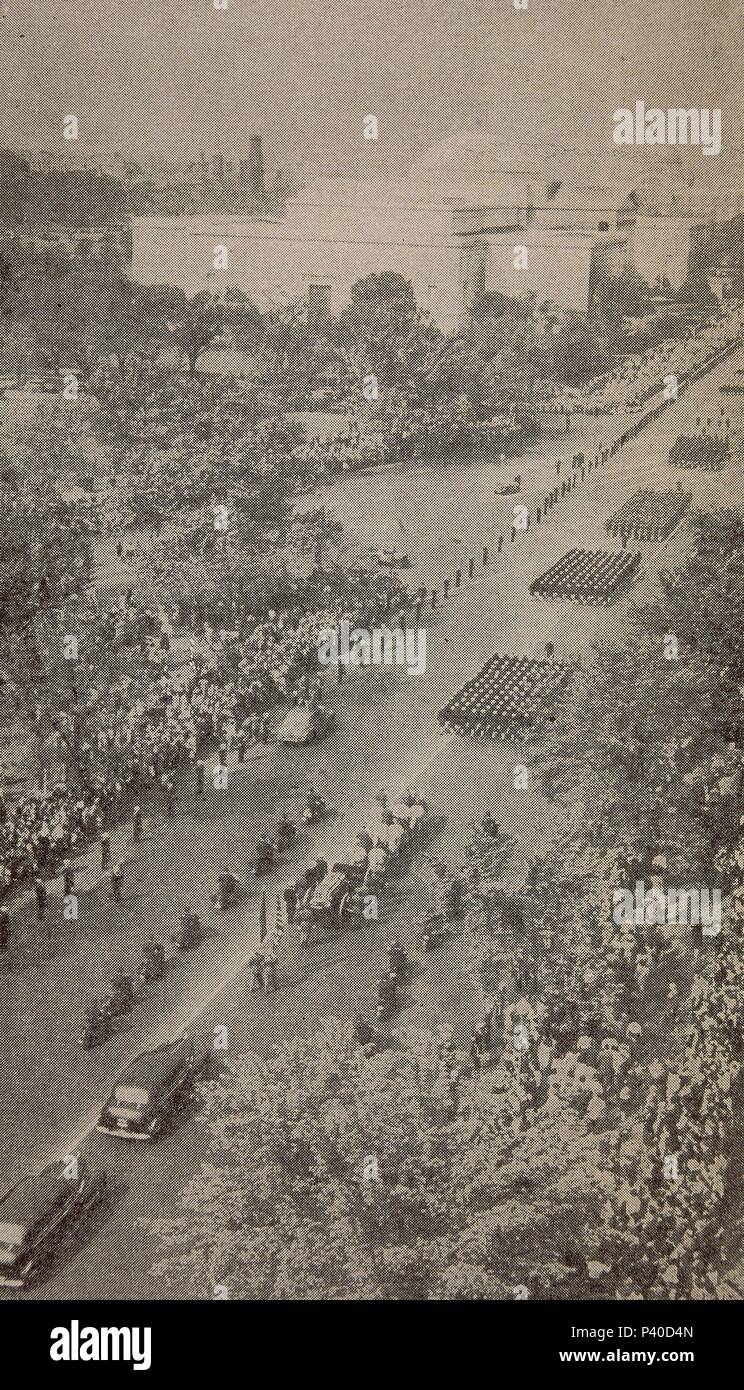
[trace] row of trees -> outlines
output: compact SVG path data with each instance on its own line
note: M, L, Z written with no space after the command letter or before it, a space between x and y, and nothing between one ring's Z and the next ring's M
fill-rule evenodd
M83 262L56 245L44 252L17 239L6 242L0 252L0 318L4 330L0 349L9 366L15 361L52 371L69 370L86 382L97 367L113 362L121 371L129 360L150 359L161 349L171 348L181 353L192 375L202 354L232 330L246 334L248 325L261 317L245 297L235 292L223 302L203 293L190 297L173 287L137 287L117 268Z
M445 1032L401 1031L395 1046L370 1058L361 1051L348 1025L330 1022L306 1040L283 1043L267 1060L251 1055L227 1063L223 1077L206 1089L205 1121L212 1140L212 1158L185 1190L181 1214L152 1224L165 1254L155 1271L180 1296L210 1298L220 1286L234 1298L335 1300L515 1298L576 1280L573 1258L598 1215L601 1199L598 1142L569 1120L535 1135L515 1128L512 1101L490 1080L467 1075Z
M461 332L445 336L418 306L411 285L395 272L368 275L353 287L348 307L335 317L313 311L304 301L278 304L262 313L240 290L229 290L221 299L203 292L190 297L176 288L135 286L116 266L85 264L55 245L44 252L12 239L0 251L0 313L5 339L0 345L7 360L15 353L55 371L64 366L88 379L96 366L112 361L122 370L128 358L151 357L162 347L179 351L192 376L208 348L228 344L250 356L252 375L286 391L332 379L356 387L372 372L381 390L406 392L419 404L463 393L477 406L524 399L540 377L576 385L610 367L623 347L623 317L644 312L646 286L628 276L597 291L591 317L537 303L533 295L516 300L490 292L472 307Z

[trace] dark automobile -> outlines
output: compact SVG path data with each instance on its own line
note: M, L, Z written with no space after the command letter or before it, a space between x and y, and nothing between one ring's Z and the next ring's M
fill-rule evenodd
M371 555L378 565L385 568L408 568L412 565L408 554L402 554L393 548L384 547L372 551Z
M152 1050L141 1053L122 1073L116 1082L108 1102L102 1111L97 1126L100 1131L127 1139L153 1140L159 1137L169 1117L188 1096L192 1082L206 1067L210 1053L204 1048L197 1048L190 1038L184 1036Z
M24 1177L0 1199L0 1285L13 1288L23 1288L44 1271L51 1261L64 1234L69 1234L71 1228L81 1222L89 1211L102 1201L106 1191L107 1177L103 1170L90 1168L82 1159L77 1159L71 1176L71 1160L54 1162L37 1174Z

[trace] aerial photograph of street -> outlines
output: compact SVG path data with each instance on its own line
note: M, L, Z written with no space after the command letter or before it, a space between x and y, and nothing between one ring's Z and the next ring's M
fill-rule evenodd
M695 1309L744 1300L744 33L733 3L585 0L260 0L124 0L107 12L94 0L36 0L3 7L0 36L0 1051L0 1312L58 1319L45 1363L121 1359L146 1370L158 1307L256 1302L484 1302L555 1305L565 1322L550 1355L606 1361L693 1360ZM119 1328L99 1328L98 1301L116 1305Z

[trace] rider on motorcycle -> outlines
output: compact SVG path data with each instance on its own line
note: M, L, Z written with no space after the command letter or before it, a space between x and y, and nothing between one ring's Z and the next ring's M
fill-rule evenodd
M274 854L274 843L264 834L259 839L256 845L255 856L257 864L264 865L269 865L273 862Z
M134 988L132 978L120 972L112 977L110 988L113 995L120 995L125 1001L132 1002L134 995Z
M182 949L194 944L195 945L200 943L202 935L201 923L198 914L192 909L186 909L183 914L177 939Z
M303 814L307 818L314 820L323 815L327 809L327 804L323 797L318 794L312 786L311 786L307 793L305 810Z
M293 822L289 820L285 811L277 824L276 833L276 840L279 846L290 846L294 841L296 833L296 828Z
M83 1030L79 1041L83 1047L89 1048L106 1039L110 1032L112 1027L110 1011L103 1006L99 1001L95 1001L87 1010Z
M388 952L390 972L396 979L402 978L408 963L406 953L398 941L396 940L390 947Z
M152 933L151 933L145 943L143 949L143 953L146 960L150 965L154 973L161 973L164 967L165 954L162 944L156 941Z
M378 1037L377 1030L360 1015L355 1021L355 1033L358 1043L362 1046L369 1046L375 1043Z
M397 980L389 973L382 976L378 982L377 988L379 1004L384 1010L392 1010L397 1002L398 994Z
M234 897L237 885L237 880L226 865L223 868L218 879L218 896L220 908L224 909L228 906ZM184 930L185 928L186 917L190 914L184 914Z

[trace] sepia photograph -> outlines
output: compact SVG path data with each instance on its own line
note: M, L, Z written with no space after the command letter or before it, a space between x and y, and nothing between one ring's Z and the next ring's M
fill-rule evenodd
M0 16L0 1296L7 1317L37 1315L45 1364L120 1361L142 1371L162 1363L184 1302L212 1328L246 1302L491 1302L520 1326L528 1304L553 1305L552 1361L694 1362L696 1315L734 1319L744 1282L744 33L734 0L345 0L6 1Z

